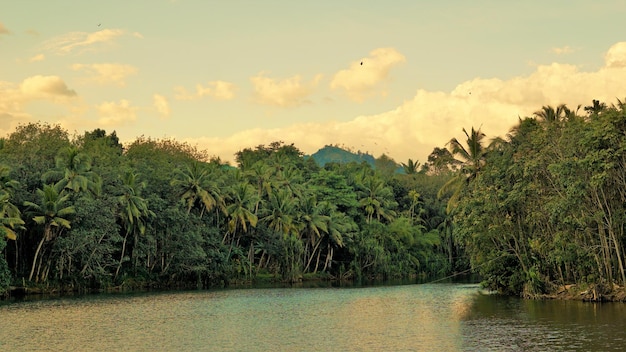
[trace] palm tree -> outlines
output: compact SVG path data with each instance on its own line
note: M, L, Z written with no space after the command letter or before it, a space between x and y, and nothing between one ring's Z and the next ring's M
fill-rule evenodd
M19 210L15 205L10 202L10 194L4 190L0 190L0 237L3 233L6 238L13 240L17 240L17 235L15 232L16 229L23 229L24 222L21 218L21 214Z
M423 202L420 199L421 195L415 190L410 190L408 194L409 200L410 198L409 216L411 224L415 224L415 222L419 223L423 222L422 216L425 210L421 207Z
M19 186L19 182L15 180L13 180L10 176L10 171L11 171L9 167L5 165L0 165L0 191L5 191L12 195L14 190Z
M364 209L367 215L366 220L367 223L371 223L375 216L379 222L382 218L390 222L397 215L393 209L397 204L394 199L393 192L391 188L385 184L384 180L376 175L368 175L358 177L357 184L360 189L358 202L360 207Z
M449 142L451 152L454 156L462 158L461 159L457 159L462 165L461 169L470 179L475 177L484 163L484 159L486 155L486 150L482 143L485 135L480 129L476 130L472 127L470 135L464 128L463 131L467 138L466 142L467 148L455 138L451 139Z
M405 173L409 175L416 174L418 173L418 169L421 163L419 161L415 161L415 162L411 159L409 158L406 164L405 163L401 163Z
M604 111L607 107L605 103L595 99L593 100L592 101L592 105L588 106L585 106L584 109L589 115L598 114L599 114Z
M265 223L268 228L280 236L280 242L283 248L284 253L279 257L281 261L281 270L284 279L294 281L300 273L301 268L299 258L302 250L300 240L297 236L299 227L296 217L297 207L297 198L293 197L290 190L282 188L270 195L267 205L264 209L261 221Z
M322 204L319 204L315 196L312 195L305 198L300 204L299 219L299 223L302 225L301 232L306 241L305 254L309 259L305 259L306 263L304 271L307 272L311 264L312 260L318 252L321 241L323 235L328 233L328 223L330 219L327 215L322 214Z
M55 186L59 192L64 189L70 190L76 193L88 191L95 195L99 194L101 185L100 177L91 170L92 164L92 159L88 154L81 152L76 147L69 147L61 150L55 159L55 168L43 174L41 179L45 182L56 182Z
M244 181L235 185L230 198L231 202L227 207L227 213L229 218L228 225L228 231L221 242L225 244L228 233L232 234L231 245L234 241L240 229L244 234L248 232L248 226L256 227L258 221L258 217L252 210L258 203L254 188L249 184ZM251 237L250 242L250 247L248 255L250 274L252 271L252 267L254 260L254 241Z
M223 199L220 195L216 184L211 180L211 176L207 168L203 166L200 162L193 161L182 170L177 170L175 178L171 182L172 186L178 187L180 193L181 201L186 205L188 213L195 207L199 206L201 210L200 217L202 217L204 211L211 211L214 207L218 206L223 209L224 205Z
M467 138L465 146L455 138L451 139L448 143L451 154L460 159L456 159L462 165L459 173L442 186L437 195L441 197L445 194L451 192L452 194L448 202L447 212L451 211L458 201L461 191L467 183L476 177L482 168L488 150L483 145L483 141L485 134L480 129L476 130L472 126L471 133L468 133L464 127L463 131Z
M348 235L353 232L355 232L358 228L356 224L351 217L340 211L338 211L336 206L327 202L323 202L319 213L328 217L327 227L328 228L326 245L327 249L324 266L322 270L324 271L332 265L332 261L335 248L339 248L343 247L344 243L343 237ZM319 262L316 262L314 272L317 272Z
M35 252L29 277L29 281L32 279L40 252L44 242L53 240L64 229L68 229L72 226L68 217L76 212L73 206L65 206L69 199L69 195L57 191L56 187L50 184L46 184L43 188L36 191L39 198L39 204L31 202L24 202L24 205L28 207L30 212L33 216L32 219L36 224L44 226L44 232L42 237ZM37 273L39 274L42 260L39 260Z
M137 242L137 235L145 233L145 219L155 216L154 212L148 209L147 203L145 199L141 197L141 192L146 186L144 182L138 182L138 174L129 169L125 174L122 180L123 181L121 194L118 197L119 211L118 216L125 231L120 259L115 275L116 279L124 259L128 236L132 234Z
M268 199L269 196L272 192L272 168L262 161L258 161L245 171L244 173L248 178L253 185L256 185L257 192L256 203L254 209L254 213L258 214L260 202L264 199Z
M553 124L567 120L570 120L576 116L581 106L582 105L578 105L577 110L573 111L566 106L566 104L560 104L555 108L549 105L543 106L542 105L542 109L535 112L532 114L541 120L549 124Z
M19 186L19 182L10 178L10 168L5 165L0 165L0 230L4 233L6 238L13 240L17 240L17 236L14 230L21 227L24 223L21 218L21 214L19 210L10 200L15 189Z

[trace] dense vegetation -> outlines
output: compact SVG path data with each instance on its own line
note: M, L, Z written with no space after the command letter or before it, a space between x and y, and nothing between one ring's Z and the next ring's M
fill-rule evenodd
M25 124L0 141L0 232L0 293L10 285L78 289L155 286L166 287L207 287L267 278L293 282L309 277L335 279L399 278L420 276L441 277L471 269L479 273L487 287L508 294L537 297L574 283L601 292L625 285L626 167L626 105L620 101L610 107L596 100L582 110L545 106L530 117L522 118L505 138L495 138L488 143L481 129L464 130L467 141L451 140L445 148L435 148L423 165L410 159L401 165L384 155L369 162L325 162L321 168L314 158L304 156L295 146L278 142L238 151L236 168L183 143L141 137L122 147L116 136L99 129L72 137L60 127L43 124Z
M454 222L455 239L462 244L471 261L471 265L480 272L487 286L505 293L534 297L560 290L569 284L592 288L598 294L607 293L625 284L624 257L626 214L626 106L620 99L617 105L609 107L595 99L592 105L585 107L582 114L578 109L573 111L562 105L555 107L545 106L531 117L523 119L510 132L506 139L495 139L487 146L482 132L473 130L467 136L466 148L455 140L450 143L452 152L463 157L465 163L457 179L453 179L443 190L450 189L455 191L449 209Z
M19 127L0 143L1 211L0 262L0 286L3 291L10 285L46 288L81 289L152 286L171 287L206 287L234 282L249 282L261 277L294 282L308 276L342 279L386 278L443 275L452 269L450 232L445 230L445 202L437 198L437 192L450 175L430 176L409 169L410 174L397 175L387 167L390 158L382 157L379 171L364 163L328 163L321 169L312 158L305 158L296 147L279 142L241 150L236 156L238 167L232 167L188 145L171 140L157 140L141 137L125 147L120 144L116 135L99 129L72 137L60 127L43 124L27 124Z

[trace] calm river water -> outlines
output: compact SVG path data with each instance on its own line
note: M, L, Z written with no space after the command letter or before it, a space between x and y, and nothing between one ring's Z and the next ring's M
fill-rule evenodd
M387 286L356 288L282 288L105 295L0 303L0 351L612 351L626 351L626 305L552 301L528 301L480 293L478 285L458 284L426 284L422 285Z

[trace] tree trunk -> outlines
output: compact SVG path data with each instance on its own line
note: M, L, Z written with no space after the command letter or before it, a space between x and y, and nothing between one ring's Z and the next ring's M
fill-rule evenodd
M129 233L127 232L124 238L123 242L122 251L119 263L114 276L114 280L116 279L119 273L124 257L127 239Z
M104 233L100 238L97 243L94 247L80 273L80 275L83 275L87 268L91 260L91 259L95 253L104 237L105 237L106 233Z
M37 260L41 249L46 238L46 234L44 232L44 235L42 237L41 241L40 241L35 253L29 277L29 281L32 281L33 273L34 275L35 268L37 264Z

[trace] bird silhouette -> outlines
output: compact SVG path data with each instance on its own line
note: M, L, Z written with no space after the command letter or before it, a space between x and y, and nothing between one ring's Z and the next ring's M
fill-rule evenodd
M360 65L363 65L363 62L361 61Z

